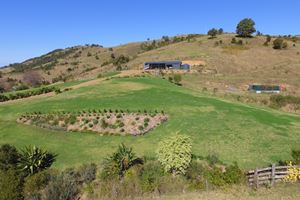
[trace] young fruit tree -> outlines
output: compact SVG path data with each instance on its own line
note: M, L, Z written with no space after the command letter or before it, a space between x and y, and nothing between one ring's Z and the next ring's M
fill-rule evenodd
M159 143L159 148L157 152L158 159L164 168L165 172L170 172L175 175L180 174L185 174L186 170L189 166L191 162L192 156L192 146L190 137L183 135L176 134L175 136L172 136L164 140Z

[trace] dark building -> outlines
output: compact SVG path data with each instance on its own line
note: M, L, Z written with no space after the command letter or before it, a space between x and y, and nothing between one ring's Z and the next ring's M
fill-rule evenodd
M145 70L158 69L181 69L188 70L190 69L190 65L186 64L182 64L182 62L180 61L161 61L157 62L145 62L144 64L144 68Z
M249 85L249 91L251 91L257 93L280 93L281 89L281 87L277 85Z

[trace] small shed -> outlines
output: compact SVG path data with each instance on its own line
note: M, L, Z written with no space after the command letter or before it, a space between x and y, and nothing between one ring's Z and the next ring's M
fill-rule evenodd
M282 88L278 85L268 85L252 84L254 85L249 85L249 89L248 90L252 92L259 93L257 94L262 93L280 93L281 89Z
M144 64L144 68L145 70L160 69L174 69L181 70L179 69L188 70L190 69L190 65L186 64L182 64L182 62L177 60L175 61L166 61L150 62L145 62Z

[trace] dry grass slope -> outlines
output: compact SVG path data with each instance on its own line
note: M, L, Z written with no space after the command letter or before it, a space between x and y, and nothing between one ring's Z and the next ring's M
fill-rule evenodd
M41 70L42 66L37 67L44 78L49 81L61 75L74 80L82 79L95 78L98 74L116 70L116 66L110 64L103 66L104 63L110 60L112 53L116 56L121 55L129 56L130 61L122 66L131 69L142 69L144 61L171 60L188 60L189 62L204 63L193 68L199 73L192 84L204 85L209 86L211 81L217 87L221 89L227 85L232 85L240 90L250 83L275 84L281 84L286 86L291 94L299 95L300 81L300 44L299 39L295 42L287 38L288 48L284 50L273 50L272 45L273 37L269 46L264 46L265 36L244 39L238 38L236 40L243 40L243 45L232 44L231 41L234 36L233 34L225 34L219 36L215 39L208 39L208 36L199 36L190 41L184 41L172 44L159 48L144 52L140 49L141 43L131 43L111 48L104 48L96 46L80 46L74 47L74 52L58 60L53 68L46 70ZM22 79L22 73L10 73L3 76L5 77L9 76L13 78ZM9 69L5 69L4 72L9 72Z

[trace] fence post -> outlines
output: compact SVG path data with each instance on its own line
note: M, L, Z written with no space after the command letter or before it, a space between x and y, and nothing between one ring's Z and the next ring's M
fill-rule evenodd
M272 164L271 175L271 185L272 187L275 182L275 164Z
M258 174L258 170L256 167L254 174L254 183L256 188L260 187L259 186L259 179Z

